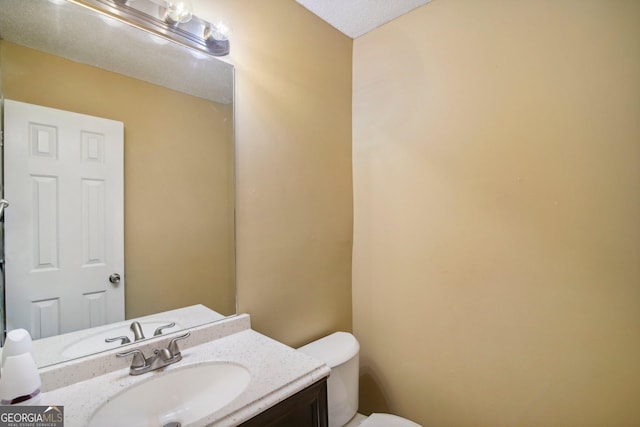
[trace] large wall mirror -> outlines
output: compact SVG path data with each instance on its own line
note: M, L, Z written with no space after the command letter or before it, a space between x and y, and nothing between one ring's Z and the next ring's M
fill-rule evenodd
M112 321L129 321L200 304L222 317L236 314L234 216L234 66L66 0L0 0L0 76L5 134L16 134L9 129L18 121L14 106L65 112L78 117L94 117L122 124L123 144L121 164L123 201L121 231L115 227L99 185L76 185L81 201L77 203L62 191L62 182L46 169L22 173L29 182L20 182L20 162L9 156L6 139L3 149L3 196L10 203L3 215L2 298L3 329L30 328L34 339L50 340L53 335L102 326ZM121 318L108 320L111 313L118 311L114 302L106 302L99 292L87 287L75 301L58 298L66 287L85 287L84 276L61 276L57 273L74 258L65 252L67 245L96 254L85 270L96 271L107 287L122 290L124 300ZM62 135L62 126L46 124L39 116L27 117L26 156L56 157L57 132ZM24 278L9 274L18 261L30 265L28 274L38 276L40 293L23 305L9 306L12 287L26 288ZM123 235L123 271L100 270L101 260L113 257L105 245ZM104 141L80 126L89 157L103 155ZM70 227L84 221L90 237L73 244L66 242ZM65 329L59 319L71 312L82 324ZM33 229L23 233L19 226L29 223ZM179 324L189 328L204 320L197 316L193 324ZM76 169L65 163L65 173ZM10 195L9 188L19 188Z

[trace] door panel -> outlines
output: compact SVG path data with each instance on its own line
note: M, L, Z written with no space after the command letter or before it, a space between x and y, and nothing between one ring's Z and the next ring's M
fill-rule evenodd
M109 283L109 276L115 272L124 277L123 194L123 157L124 125L120 122L5 99L5 198L11 201L11 212L5 211L6 303L8 329L26 328L34 339L124 320L124 279L116 284Z

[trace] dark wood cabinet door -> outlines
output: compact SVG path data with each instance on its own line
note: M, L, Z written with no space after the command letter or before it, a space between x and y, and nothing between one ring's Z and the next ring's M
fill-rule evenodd
M325 378L261 413L255 417L240 425L240 427L328 427L327 388Z

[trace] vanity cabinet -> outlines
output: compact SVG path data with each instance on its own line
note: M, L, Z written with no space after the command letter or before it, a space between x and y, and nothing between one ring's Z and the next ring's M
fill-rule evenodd
M314 384L272 407L244 423L239 427L328 427L327 390L326 377Z

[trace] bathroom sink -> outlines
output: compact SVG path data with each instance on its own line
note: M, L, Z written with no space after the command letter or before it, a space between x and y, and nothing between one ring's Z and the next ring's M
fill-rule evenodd
M61 351L64 358L74 358L101 351L107 350L121 346L120 341L111 342L109 343L105 342L105 338L110 338L120 336L129 336L133 342L132 335L129 324L118 326L114 328L104 329L75 341L70 344ZM170 324L173 320L156 320L152 321L140 321L143 332L146 337L152 337L156 328ZM183 329L182 325L176 323L176 326L164 329L164 333L168 333Z
M91 417L88 427L139 426L158 426L188 424L199 420L213 413L230 403L246 389L250 380L249 370L238 364L222 362L213 362L187 366L163 372L159 371L152 373L143 381L130 387L110 398Z

